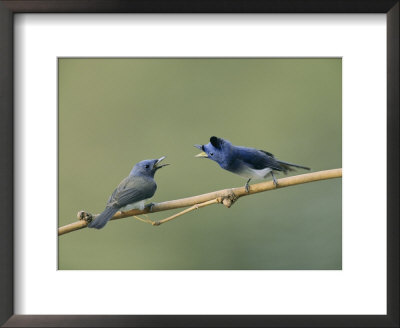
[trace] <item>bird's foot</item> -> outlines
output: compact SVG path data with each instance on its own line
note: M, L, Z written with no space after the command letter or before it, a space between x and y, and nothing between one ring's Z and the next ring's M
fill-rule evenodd
M152 212L153 208L155 204L156 203L151 202L151 203L146 204L144 208L144 209L148 209L149 212Z
M273 182L276 189L278 187L278 183L273 173L271 171L272 179L273 177Z
M251 179L250 179L246 182L245 187L245 189L248 194L250 190L249 187L249 183Z
M88 223L92 222L93 220L93 215L90 213L83 211L79 211L77 215L78 220L83 220L87 222Z

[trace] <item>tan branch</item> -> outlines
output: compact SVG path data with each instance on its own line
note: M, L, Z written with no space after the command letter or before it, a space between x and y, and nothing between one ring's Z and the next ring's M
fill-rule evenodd
M153 206L151 211L147 208L144 210L132 210L125 212L118 212L113 216L111 220L119 219L137 215L151 213L192 206L185 210L167 218L159 221L145 220L153 225L159 225L201 207L217 203L222 203L229 208L238 198L257 193L305 183L342 177L342 168L315 172L282 178L277 180L278 186L276 187L271 180L251 185L248 194L244 187L226 189L186 198L158 203ZM78 230L86 227L88 223L83 217L92 217L91 213L79 212L78 216L82 219L73 223L63 226L58 229L58 235L62 235L72 231Z

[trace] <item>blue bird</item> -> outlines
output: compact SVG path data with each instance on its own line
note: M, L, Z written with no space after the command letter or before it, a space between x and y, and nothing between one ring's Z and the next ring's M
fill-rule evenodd
M164 156L159 159L147 160L142 161L136 164L131 171L128 177L122 180L109 198L107 202L105 210L94 219L88 226L90 228L94 228L99 229L103 228L106 224L117 211L125 211L133 209L138 209L142 210L146 207L150 207L154 204L152 203L145 205L145 200L152 197L155 193L157 186L154 177L156 171L160 168L170 164L158 164L166 157Z
M205 145L194 145L197 148L203 151L194 157L208 158L216 162L224 169L248 179L245 185L246 192L249 192L249 182L253 179L257 179L266 178L269 173L272 176L275 186L277 186L277 182L274 175L274 171L281 171L286 173L295 169L293 168L299 168L307 170L310 170L310 168L303 166L282 161L275 158L271 153L253 148L244 147L240 146L236 146L227 140L213 136L212 136L209 143Z

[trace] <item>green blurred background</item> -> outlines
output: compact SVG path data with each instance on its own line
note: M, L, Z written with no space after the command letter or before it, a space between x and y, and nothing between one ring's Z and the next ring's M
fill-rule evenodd
M170 165L156 173L158 189L152 201L157 202L181 198L245 184L245 179L223 170L211 160L194 158L199 151L192 145L207 143L212 135L225 138L237 145L254 147L271 152L279 159L308 166L316 171L341 167L341 102L342 76L341 59L334 58L318 59L194 59L137 59L133 58L97 59L59 58L59 227L74 222L79 209L100 214L111 192L138 161L166 156ZM342 269L341 178L270 191L242 198L230 210L221 205L213 205L191 213L156 228L131 217L111 222L102 230L82 229L59 237L59 269L311 269ZM180 210L152 214L148 217L158 221Z

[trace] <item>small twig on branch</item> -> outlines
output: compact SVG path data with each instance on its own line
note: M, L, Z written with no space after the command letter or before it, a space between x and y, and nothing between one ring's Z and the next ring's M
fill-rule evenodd
M261 192L305 183L342 177L342 168L315 172L294 176L282 178L277 180L278 186L274 185L273 181L267 181L256 184L250 185L250 189L248 193L244 187L233 188L221 190L209 193L181 199L162 202L153 205L150 212L149 208L142 210L132 210L125 212L118 212L113 216L111 220L119 219L127 217L163 211L191 206L191 207L169 217L159 221L145 220L141 220L147 223L157 226L199 208L213 204L220 203L224 204L228 208L239 198L245 196ZM86 227L89 221L96 216L81 210L78 214L79 221L58 228L58 235L62 235L72 231L78 230Z
M164 223L172 220L180 216L192 211L203 207L222 202L220 201L221 199L219 197L218 199L214 199L200 204L197 204L176 214L162 220L152 222L152 225L158 226Z

